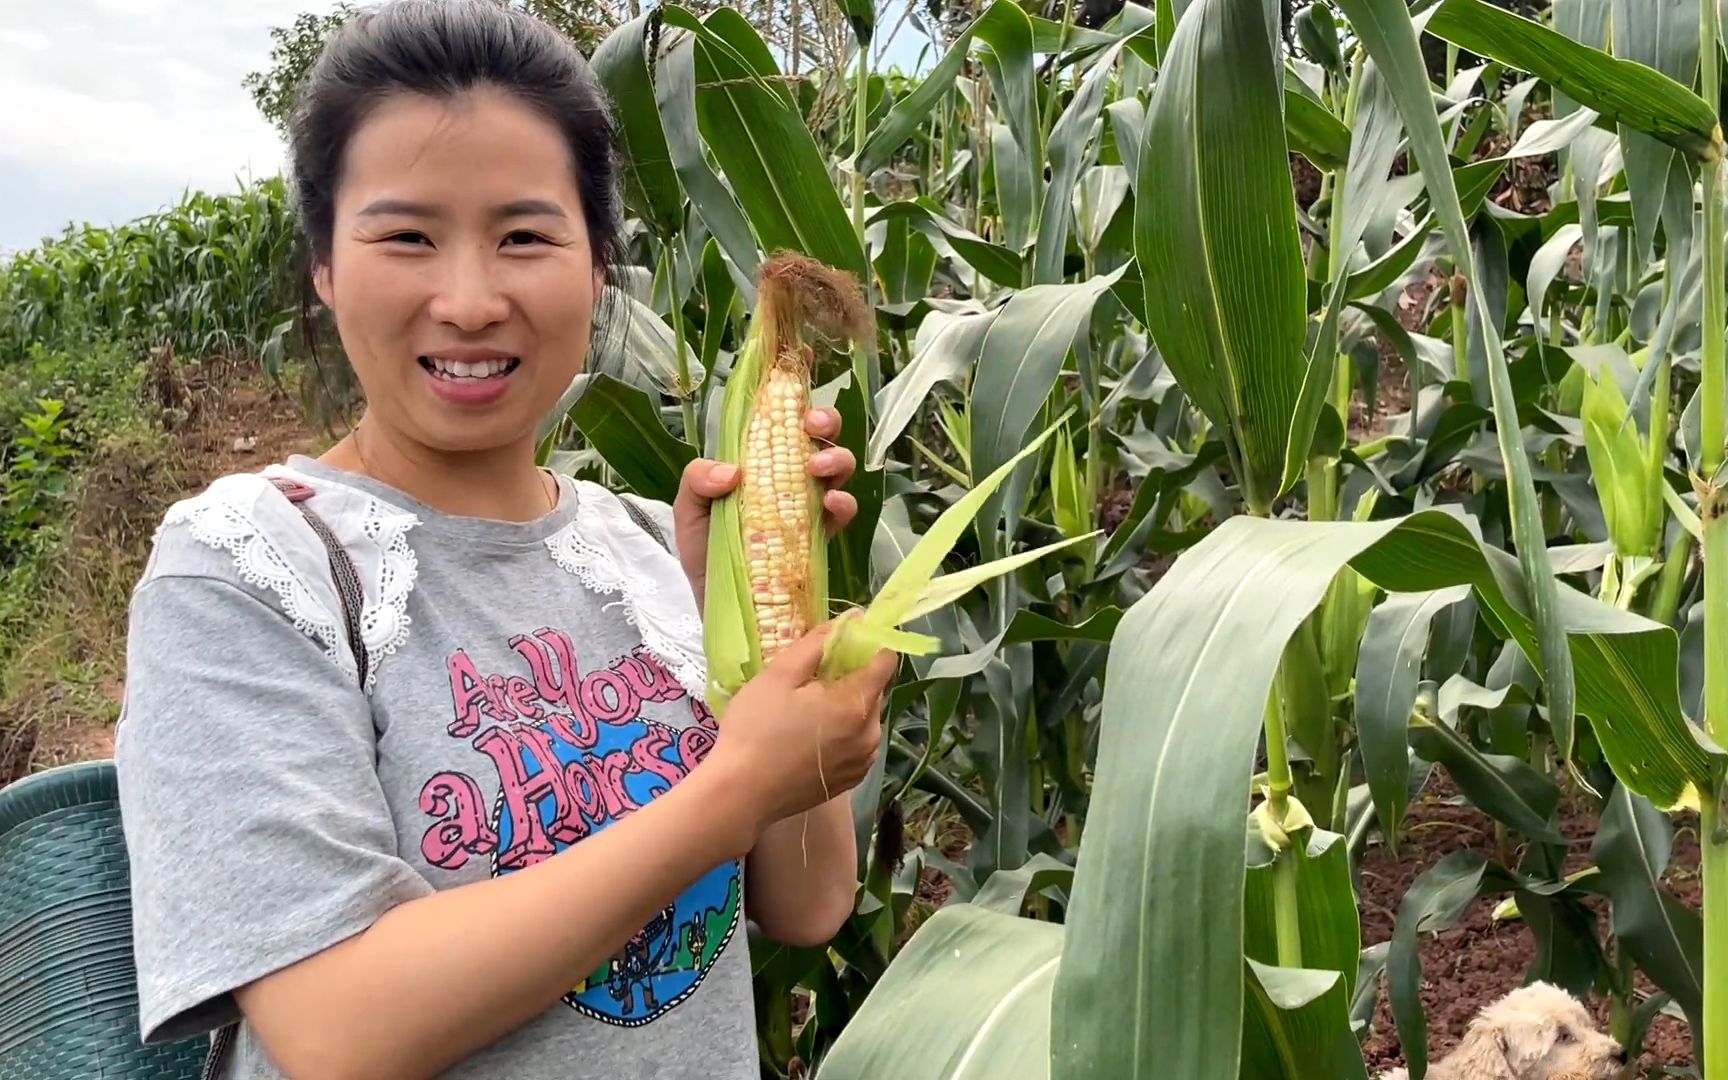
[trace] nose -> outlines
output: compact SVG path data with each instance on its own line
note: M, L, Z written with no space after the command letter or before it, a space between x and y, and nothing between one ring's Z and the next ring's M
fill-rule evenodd
M509 312L509 300L495 280L494 270L484 255L467 257L458 256L447 259L445 271L436 285L428 310L432 318L465 332L478 332L506 320Z
M1615 1063L1623 1065L1626 1064L1629 1058L1629 1053L1626 1047L1617 1047L1612 1055L1612 1059Z

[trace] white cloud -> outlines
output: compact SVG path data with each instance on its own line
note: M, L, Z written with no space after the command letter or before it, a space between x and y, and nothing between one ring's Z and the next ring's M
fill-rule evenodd
M116 223L154 211L177 200L187 188L230 192L239 178L269 176L280 170L283 149L275 131L258 113L241 80L268 65L271 27L289 25L300 11L328 12L338 0L58 0L54 3L0 3L0 163L0 251L29 247L73 222ZM924 38L905 25L889 51L891 61L914 64ZM896 0L883 31L899 20Z
M232 190L238 177L271 175L280 168L282 148L276 133L259 114L241 83L245 75L268 64L270 27L289 23L300 10L328 11L336 0L62 0L57 4L0 7L0 100L9 103L0 113L0 185L19 199L0 204L0 248L28 246L72 220L115 221L150 212L193 188Z

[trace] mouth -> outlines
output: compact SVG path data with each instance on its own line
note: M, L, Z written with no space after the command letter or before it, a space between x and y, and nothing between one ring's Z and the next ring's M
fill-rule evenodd
M519 357L495 358L470 361L453 360L449 358L423 355L418 358L418 364L435 379L460 385L477 385L506 378L520 367L521 361Z

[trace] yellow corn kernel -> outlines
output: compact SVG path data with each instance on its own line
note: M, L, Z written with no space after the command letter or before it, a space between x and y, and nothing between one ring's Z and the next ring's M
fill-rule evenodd
M809 543L813 498L805 464L815 447L803 427L809 404L808 362L794 350L785 350L765 372L745 431L740 498L748 576L763 661L809 631L808 605L811 582Z
M740 466L743 475L738 489L715 503L711 514L704 614L704 640L709 679L708 705L721 717L730 697L775 655L828 616L828 575L819 483L806 471L815 443L804 431L814 367L813 338L832 344L869 333L875 324L855 278L797 253L779 252L764 261L759 273L759 296L750 327L725 386L719 441L711 457Z

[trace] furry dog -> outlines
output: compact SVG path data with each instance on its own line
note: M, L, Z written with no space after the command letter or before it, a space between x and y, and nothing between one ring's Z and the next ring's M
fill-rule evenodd
M1611 1038L1599 1032L1582 1004L1565 991L1549 983L1537 982L1519 989L1484 1008L1472 1022L1458 1048L1427 1070L1427 1080L1612 1080L1624 1069L1628 1053ZM1382 1080L1407 1080L1404 1069L1386 1074Z

